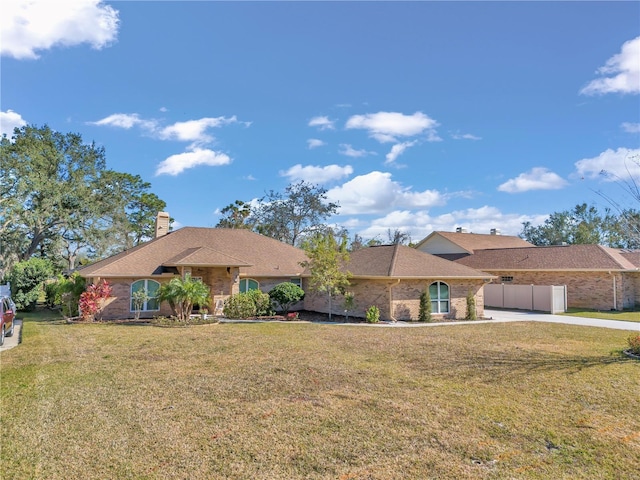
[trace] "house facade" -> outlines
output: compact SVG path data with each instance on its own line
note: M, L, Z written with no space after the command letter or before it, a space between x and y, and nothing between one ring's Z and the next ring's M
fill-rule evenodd
M149 298L143 305L140 317L168 316L172 314L169 304L158 302L156 295L160 285L176 277L183 277L190 273L192 278L199 279L209 287L212 299L212 305L202 306L212 312L221 307L224 300L233 294L256 288L266 292L279 283L292 282L301 285L304 268L299 264L307 258L302 250L244 229L233 229L186 227L167 233L168 228L156 228L157 236L150 241L79 270L80 274L93 284L106 279L112 287L112 297L102 313L104 319L131 318L135 310L132 300L133 292L144 290Z
M159 213L157 220L155 238L136 247L80 269L79 273L91 283L107 280L112 287L112 295L102 314L105 319L132 318L135 312L133 294L141 290L148 294L140 313L141 318L172 315L169 305L158 302L157 293L162 284L174 278L189 275L200 280L209 287L212 299L212 305L202 306L213 313L220 314L225 300L231 295L253 289L269 292L276 284L292 281L302 287L306 294L304 302L296 307L306 310L329 313L328 296L313 293L309 287L310 272L301 265L308 260L305 251L244 229L186 227L168 233L168 213ZM467 296L470 292L474 296L478 317L484 314L482 285L492 279L491 275L402 245L390 245L366 248L352 253L350 263L343 268L351 273L349 292L354 294L356 307L349 315L363 318L367 309L373 305L379 307L382 320L414 320L418 318L420 294L426 290L430 293L434 318L464 318L467 313ZM344 298L335 298L331 303L331 313L344 314Z
M596 245L566 245L537 247L517 237L494 234L474 234L459 232L434 232L418 244L417 248L491 274L496 277L495 282L516 285L567 285L567 306L600 310L619 310L640 306L640 251L627 251Z
M344 267L350 274L350 285L347 290L354 295L355 309L348 314L358 317L365 317L367 309L371 306L378 306L382 320L418 320L421 294L425 291L429 292L432 305L432 318L437 319L464 319L467 314L467 297L470 292L474 297L477 316L482 317L484 313L483 285L491 280L492 276L474 269L401 245L381 245L362 249L351 253L349 263ZM308 293L305 298L305 308L310 310L329 313L328 296ZM332 301L332 314L344 314L344 297L339 296Z

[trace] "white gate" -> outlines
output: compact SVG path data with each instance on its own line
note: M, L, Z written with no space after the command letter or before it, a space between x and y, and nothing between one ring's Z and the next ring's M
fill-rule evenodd
M557 313L566 311L566 285L558 286L518 285L494 284L488 284L484 286L484 301L485 307L507 308Z

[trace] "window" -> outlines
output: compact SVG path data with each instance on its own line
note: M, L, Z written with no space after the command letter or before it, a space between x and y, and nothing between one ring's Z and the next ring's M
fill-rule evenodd
M133 300L133 294L139 291L145 292L147 297L144 302L140 311L158 311L160 307L158 299L158 291L160 287L159 283L153 280L143 279L145 280L138 280L131 285L131 300L130 307L131 311L136 311Z
M302 288L302 279L298 277L299 278L292 278L290 279L290 283L292 283L296 285L301 288Z
M513 276L501 276L501 283L512 283L513 281Z
M241 279L240 282L239 289L241 293L245 293L250 290L257 290L259 289L259 285L257 281L252 279L247 278L245 279Z
M445 313L449 313L450 297L449 291L449 287L446 283L440 282L433 282L429 287L429 291L432 307L432 313L440 314Z

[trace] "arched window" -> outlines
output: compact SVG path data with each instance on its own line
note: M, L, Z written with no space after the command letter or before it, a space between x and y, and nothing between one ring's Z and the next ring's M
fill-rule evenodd
M250 290L258 290L259 288L259 284L256 280L248 278L240 279L239 290L241 293L245 293Z
M432 308L432 313L440 314L449 313L450 309L450 299L449 286L443 282L434 282L429 287L429 291Z
M158 299L158 291L160 287L159 282L152 280L145 279L136 281L131 285L131 297L130 308L132 312L137 310L134 304L134 293L141 291L146 294L140 311L158 311L160 307Z

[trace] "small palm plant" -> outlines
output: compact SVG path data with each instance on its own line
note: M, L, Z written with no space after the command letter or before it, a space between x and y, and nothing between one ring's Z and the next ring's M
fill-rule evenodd
M209 288L201 281L192 279L190 274L186 274L184 278L174 278L169 282L162 285L159 291L159 300L168 302L172 309L174 315L181 321L187 322L195 304L204 305L209 304L211 300Z

